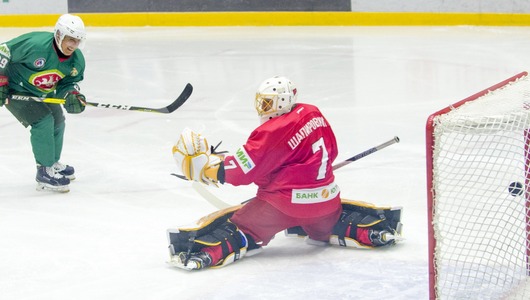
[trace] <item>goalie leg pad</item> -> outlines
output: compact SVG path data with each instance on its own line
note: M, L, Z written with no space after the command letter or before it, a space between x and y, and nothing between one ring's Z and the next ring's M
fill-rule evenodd
M189 270L197 269L201 269L209 267L220 267L225 266L242 258L246 253L248 242L244 233L239 230L237 226L229 221L227 221L218 228L207 234L188 241L188 248L184 251L174 251L175 247L170 245L170 263L177 267Z
M204 245L196 244L194 242L196 238L206 235L226 222L232 216L234 212L240 209L243 205L237 205L228 208L216 211L202 218L190 225L167 229L167 236L169 244L170 254L175 255L177 252L188 251L190 241L192 241L193 252L199 251Z
M183 269L201 269L207 267L219 267L227 265L240 259L246 254L248 243L246 236L238 227L229 220L230 216L242 206L240 205L218 211L210 215L200 219L195 227L187 227L172 229L168 229L167 233L169 242L170 264ZM194 258L200 258L204 261L208 261L207 257L203 254L208 254L211 260L207 266L203 262L196 264ZM190 260L194 263L190 266L187 265Z
M392 245L402 240L401 235L402 226L401 221L402 207L379 207L366 202L343 199L341 200L343 211L339 219L333 229L330 239L330 243L336 245L355 248L368 249L381 246ZM303 237L308 236L300 226L285 229L286 236L293 236Z
M246 255L248 247L248 241L244 233L238 229L236 225L228 221L228 225L222 229L213 234L218 236L221 241L220 245L211 247L203 248L203 251L209 253L213 258L215 263L214 268L225 266L240 259Z
M392 245L401 240L401 232L402 228L401 219L401 214L402 208L382 207L378 207L369 203L358 201L342 200L343 212L339 220L334 228L329 243L345 247L362 248L368 248Z

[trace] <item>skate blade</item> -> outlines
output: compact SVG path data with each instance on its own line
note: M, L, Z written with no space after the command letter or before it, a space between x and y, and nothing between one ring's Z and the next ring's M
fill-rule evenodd
M36 190L39 191L49 191L62 193L66 193L70 191L69 187L68 185L64 186L55 186L42 183L37 183Z

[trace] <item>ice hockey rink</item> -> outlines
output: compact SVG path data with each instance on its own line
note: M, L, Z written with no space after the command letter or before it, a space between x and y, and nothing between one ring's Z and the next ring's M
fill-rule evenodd
M88 28L88 38L84 51L87 67L81 87L89 101L160 108L172 102L188 82L194 86L194 92L186 103L171 115L87 107L81 115L68 115L62 162L75 166L77 178L66 195L35 191L35 165L29 142L29 132L3 107L0 112L0 300L47 299L159 299L428 299L425 123L430 114L516 74L530 69L530 27L450 27L194 27ZM220 150L235 151L259 123L253 105L255 90L261 81L274 75L285 75L298 85L299 101L318 105L334 128L340 152L336 163L397 136L402 141L335 171L343 198L361 200L384 206L403 206L404 242L390 248L367 250L312 246L297 238L287 238L280 232L260 255L245 258L224 268L193 272L176 269L168 265L166 229L188 224L217 209L196 192L189 183L170 175L178 171L170 149L185 126L201 133L214 145L221 141ZM218 197L234 205L254 196L255 186L236 187L225 185L207 188ZM0 28L0 41L5 41L25 32L52 28L5 28Z

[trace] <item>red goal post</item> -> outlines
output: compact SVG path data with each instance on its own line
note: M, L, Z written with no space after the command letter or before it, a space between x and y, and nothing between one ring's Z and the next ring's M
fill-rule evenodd
M522 72L486 89L434 113L428 117L426 128L426 142L429 254L429 299L530 299L530 179L530 81L527 72ZM521 193L509 190L510 183L522 183Z

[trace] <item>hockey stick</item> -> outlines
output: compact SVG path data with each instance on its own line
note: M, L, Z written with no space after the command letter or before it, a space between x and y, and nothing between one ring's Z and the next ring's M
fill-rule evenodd
M217 197L212 193L206 189L204 185L198 182L194 181L192 184L192 188L200 195L206 200L219 209L223 209L231 206L230 204L222 200ZM395 136L394 138L386 142L362 152L344 161L333 166L333 170L336 170L342 167L351 163L380 150L387 147L400 141L399 137ZM171 174L185 180L187 180L184 176L176 174ZM241 203L245 203L249 201L254 198L251 198Z
M335 170L360 159L375 152L387 147L395 143L399 143L400 139L396 135L394 138L386 142L374 147L360 153L340 163L333 166L333 170Z
M86 104L91 106L105 108L113 108L123 110L127 110L147 112L160 113L171 113L177 109L184 104L191 94L193 90L193 86L189 83L187 83L184 89L175 101L169 105L165 107L156 109L157 108L151 108L134 106L122 105L109 104L90 102L86 102Z
M51 98L43 98L34 96L16 95L10 95L12 96L8 96L9 100L24 101L41 102L45 103L58 104L65 104L65 99Z
M184 89L175 101L169 105L165 107L161 108L153 108L134 106L125 105L109 104L93 102L86 102L86 105L95 107L104 108L112 108L122 110L140 111L144 112L163 113L171 113L183 105L193 92L193 87L189 82ZM12 95L8 98L11 100L28 101L48 103L55 104L64 104L66 99L52 98L44 98L32 96L16 95Z

